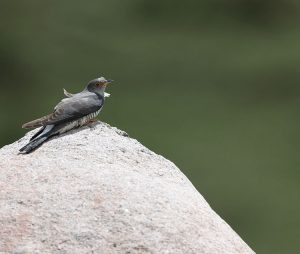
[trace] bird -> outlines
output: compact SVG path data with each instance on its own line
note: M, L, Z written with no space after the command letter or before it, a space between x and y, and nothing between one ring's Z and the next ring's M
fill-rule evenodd
M39 131L32 136L28 144L27 144L18 151L22 154L27 154L33 151L51 137L56 136L83 125L94 119L100 112L104 104L105 99L105 90L108 84L114 81L103 77L102 77L89 81L84 90L75 94L71 94L64 90L67 97L61 100L55 107L53 112L47 115L24 124L21 127L26 129L40 127Z

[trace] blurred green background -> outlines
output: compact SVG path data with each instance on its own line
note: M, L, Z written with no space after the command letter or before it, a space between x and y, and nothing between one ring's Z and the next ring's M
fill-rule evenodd
M300 101L300 2L295 0L204 0L200 1L184 0L122 0L82 1L60 0L46 1L30 0L22 1L0 0L0 113L1 117L0 134L0 146L13 142L23 136L26 131L21 129L21 124L50 112L63 95L62 87L72 92L80 91L89 80L103 75L116 81L108 90L113 96L107 100L100 119L127 132L148 147L176 163L184 172L212 206L257 253L299 253L300 203L299 111Z

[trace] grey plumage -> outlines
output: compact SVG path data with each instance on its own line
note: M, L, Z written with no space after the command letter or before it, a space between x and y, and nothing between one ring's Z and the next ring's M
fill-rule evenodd
M106 87L111 81L102 77L97 79L90 81L86 87L82 92L75 94L68 98L63 99L54 109L53 113L27 123L22 126L24 128L29 128L42 127L30 140L28 144L20 149L20 153L29 153L39 146L49 138L53 136L61 134L74 128L79 127L88 122L99 114L104 104L104 92Z
M69 92L65 89L63 88L64 95L67 97L72 97L76 94L73 94ZM104 95L105 99L106 97L110 97L110 94L105 92L104 91Z

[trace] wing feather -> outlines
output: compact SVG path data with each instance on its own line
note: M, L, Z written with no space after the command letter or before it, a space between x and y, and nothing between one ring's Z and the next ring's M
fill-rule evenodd
M33 128L47 125L52 124L58 124L69 121L75 120L85 116L98 110L103 106L104 100L102 96L97 95L93 93L87 93L80 96L76 96L69 98L64 99L58 104L56 106L53 113L50 114L29 122L24 124L21 128Z
M72 97L75 95L71 93L70 93L65 89L63 89L64 95L67 97Z

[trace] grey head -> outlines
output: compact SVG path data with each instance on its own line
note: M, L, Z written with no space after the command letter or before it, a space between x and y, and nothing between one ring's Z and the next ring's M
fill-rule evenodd
M104 97L104 93L106 88L108 84L112 82L114 80L108 80L103 77L101 77L90 81L89 82L86 87L85 90L90 92L98 94Z

